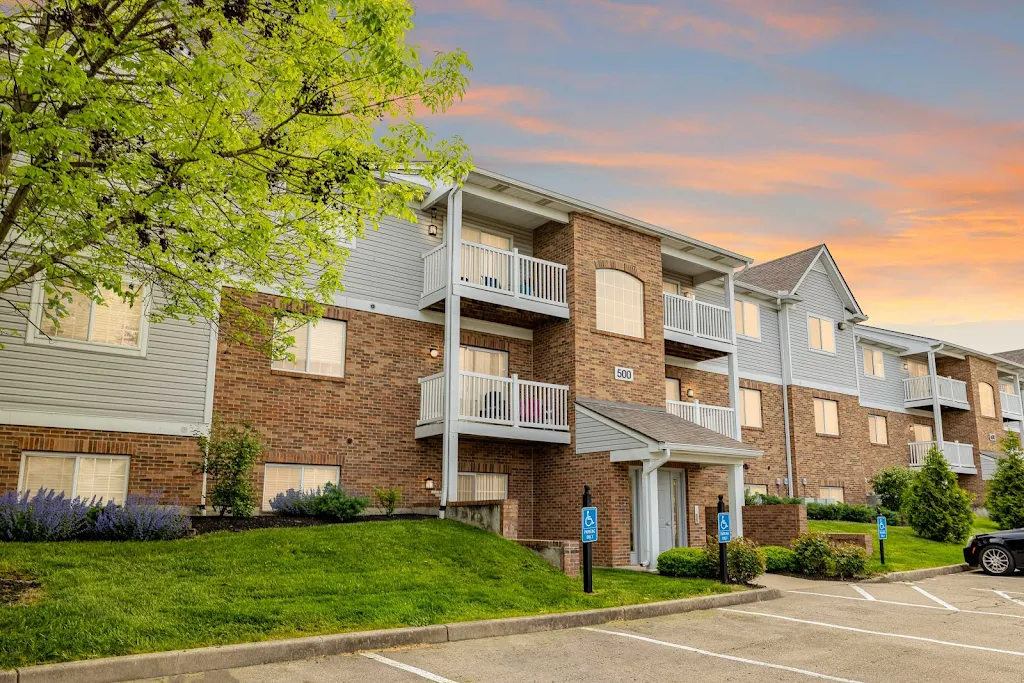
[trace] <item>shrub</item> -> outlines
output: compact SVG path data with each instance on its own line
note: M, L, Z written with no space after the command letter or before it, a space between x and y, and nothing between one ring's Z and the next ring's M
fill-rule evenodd
M850 505L842 503L833 503L825 504L812 502L807 504L807 519L814 520L845 521L867 523L873 522L877 516L873 508L863 505Z
M905 494L905 504L908 523L918 535L931 540L952 543L964 543L969 536L973 517L971 509L972 496L958 486L957 477L950 469L943 455L933 446L926 458L924 465Z
M708 564L707 555L703 549L699 548L677 547L661 553L658 558L658 572L667 576L701 578L709 578L713 575Z
M831 576L835 571L835 565L834 546L828 537L820 533L810 533L800 536L794 543L793 548L796 558L798 570L802 573L815 576Z
M299 491L292 488L287 491L279 494L268 502L272 510L286 516L306 516L313 517L316 513L316 502L321 494L321 490L309 491Z
M775 546L766 546L761 549L765 552L766 565L765 569L767 573L795 573L799 571L799 567L797 559L797 554L792 550L788 548Z
M846 579L864 575L867 566L868 558L866 550L853 544L833 544L832 550L834 561L834 572L827 575L841 579Z
M328 482L319 494L314 505L314 512L316 516L334 518L342 521L346 521L360 514L369 503L368 499L361 497L353 497L347 496L342 488Z
M384 489L374 488L374 494L381 508L387 517L393 517L397 504L402 500L401 488L396 486L388 489Z
M72 539L87 532L90 526L88 516L94 502L75 498L67 498L64 493L40 490L34 494L10 491L0 496L0 540L11 541L60 541Z
M762 549L754 542L744 537L739 537L729 542L727 550L727 562L730 582L739 583L749 583L765 572L765 555ZM720 571L719 562L719 545L716 539L709 536L704 550L705 562L709 576L717 577Z
M986 506L990 516L1000 529L1012 529L1024 527L1024 453L1019 436L1014 432L1008 432L1001 446L1006 457L999 460L995 473L989 484Z
M905 495L916 475L914 471L902 466L894 466L878 472L870 481L875 494L879 496L881 507L896 511L902 511Z
M878 516L882 516L885 517L889 526L906 526L906 518L904 513L895 511L879 506L876 510Z
M781 497L770 494L752 493L745 493L745 505L770 505L793 504L802 504L804 499L788 497Z
M254 464L261 456L264 450L260 434L248 423L243 423L241 427L227 426L215 420L210 437L199 436L199 444L203 459L196 466L197 471L207 474L208 480L208 502L223 516L230 510L231 514L238 517L251 517L255 509L255 497L252 482Z
M167 540L183 537L189 527L189 519L179 507L161 507L158 503L159 493L148 497L130 495L124 504L119 506L112 502L101 508L96 518L94 530L97 535L106 539L126 541Z

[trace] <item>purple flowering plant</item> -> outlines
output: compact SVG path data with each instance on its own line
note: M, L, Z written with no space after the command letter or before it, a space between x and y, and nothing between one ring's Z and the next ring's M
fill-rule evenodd
M78 537L90 531L89 513L96 501L86 501L78 497L70 498L63 493L41 489L35 493L10 491L0 495L0 541L62 541Z

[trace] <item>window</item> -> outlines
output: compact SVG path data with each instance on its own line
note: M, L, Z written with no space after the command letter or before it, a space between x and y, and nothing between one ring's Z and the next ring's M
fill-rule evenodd
M457 496L459 501L479 501L502 500L507 499L508 481L508 474L468 473L459 472L458 477L458 489Z
M817 434L826 435L839 435L838 410L838 405L837 401L815 398L814 404L815 429Z
M765 484L745 484L744 488L746 495L755 495L768 496L768 486Z
M911 360L907 362L907 369L910 377L923 377L929 375L928 364L918 361Z
M1015 386L1012 382L1002 381L1000 383L1000 392L1008 394L1016 394Z
M994 391L992 385L984 382L979 382L980 407L982 416L987 417L996 417Z
M294 356L294 361L283 359L274 361L272 365L274 369L337 377L343 377L347 328L344 321L324 319L314 322L307 323L297 328L285 318L277 324L281 335L289 334L294 337L294 343L287 351Z
M644 302L643 283L638 279L624 272L610 269L598 269L597 274L597 329L640 338L644 337Z
M21 482L19 488L22 492L34 493L40 490L52 490L70 497L79 497L87 501L95 498L99 502L113 501L118 504L124 503L127 493L129 460L127 456L57 455L25 454L22 463Z
M466 346L460 346L460 353L459 357L460 371L475 373L499 377L508 377L508 352Z
M270 503L276 496L289 490L302 491L314 491L322 488L328 483L338 485L339 481L340 468L336 466L317 466L274 464L265 464L263 510L267 511L271 510Z
M741 388L739 397L741 424L744 427L759 428L763 427L762 414L762 410L761 391L751 389Z
M760 339L760 329L759 324L760 314L760 306L752 302L738 300L734 302L734 313L736 334L753 339Z
M827 501L830 503L844 503L844 489L841 487L832 487L824 486L819 488L819 498Z
M885 375L884 368L884 356L881 351L864 348L863 349L864 375L883 378Z
M918 443L925 442L930 442L934 440L933 431L931 425L919 424L914 424L913 426L914 442Z
M870 415L868 416L870 440L871 444L888 445L887 426L887 420L885 416Z
M673 280L663 279L663 292L679 296L691 298L694 296L692 291L678 282Z
M831 319L813 316L808 316L809 342L810 349L834 354L836 349L833 322Z
M469 242L483 245L506 251L511 251L512 247L512 238L506 235L502 235L474 228L468 227L464 225L462 229L462 241Z
M146 292L137 297L133 305L112 291L101 287L99 293L104 302L99 305L84 294L65 289L61 290L61 301L68 313L59 319L59 325L43 314L45 294L41 283L36 283L33 295L36 301L33 320L39 329L30 326L30 340L35 340L42 336L42 340L70 346L87 345L107 348L114 351L142 352L144 345L146 319L143 313ZM68 302L67 294L72 298Z
M666 401L681 401L681 385L679 379L669 378L665 378L666 397Z

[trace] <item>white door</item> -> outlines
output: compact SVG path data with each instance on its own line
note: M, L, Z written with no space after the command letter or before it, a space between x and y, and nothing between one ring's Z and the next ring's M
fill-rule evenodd
M663 470L658 471L659 543L659 550L662 551L685 544L685 527L682 512L685 508L685 494L684 481L681 470Z

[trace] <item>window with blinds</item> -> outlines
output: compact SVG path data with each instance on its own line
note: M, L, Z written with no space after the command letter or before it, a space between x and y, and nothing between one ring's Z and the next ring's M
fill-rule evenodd
M263 511L271 510L270 501L282 493L292 490L309 492L321 489L328 483L335 485L339 485L340 468L336 466L320 466L277 464L265 464L264 480Z
M869 429L869 436L871 444L882 445L888 445L887 424L887 420L885 416L872 415L868 415Z
M99 293L103 303L99 304L83 294L70 290L60 290L62 303L67 313L55 321L44 315L39 307L38 322L40 333L51 339L128 348L140 348L143 317L142 297L137 297L134 304L122 298L111 290L100 288Z
M739 405L740 409L741 426L752 428L763 428L762 409L762 398L760 390L741 388Z
M831 319L813 316L808 316L809 347L813 350L831 354L836 353L834 323Z
M26 454L23 459L21 484L19 489L24 492L34 493L40 490L52 490L70 497L77 497L87 500L95 499L102 504L111 501L122 504L126 497L129 472L129 458L125 456L62 455L58 456Z
M294 340L287 352L293 356L293 360L286 358L274 361L272 367L276 369L319 375L338 377L344 377L347 327L345 321L325 319L304 324L296 327L293 321L282 319L277 326L278 334L282 336L291 336Z
M830 435L835 436L839 435L838 409L838 405L837 401L815 398L813 399L814 405L815 429L817 434L822 435Z
M458 501L479 501L502 500L507 499L508 479L508 474L478 473L458 473Z

